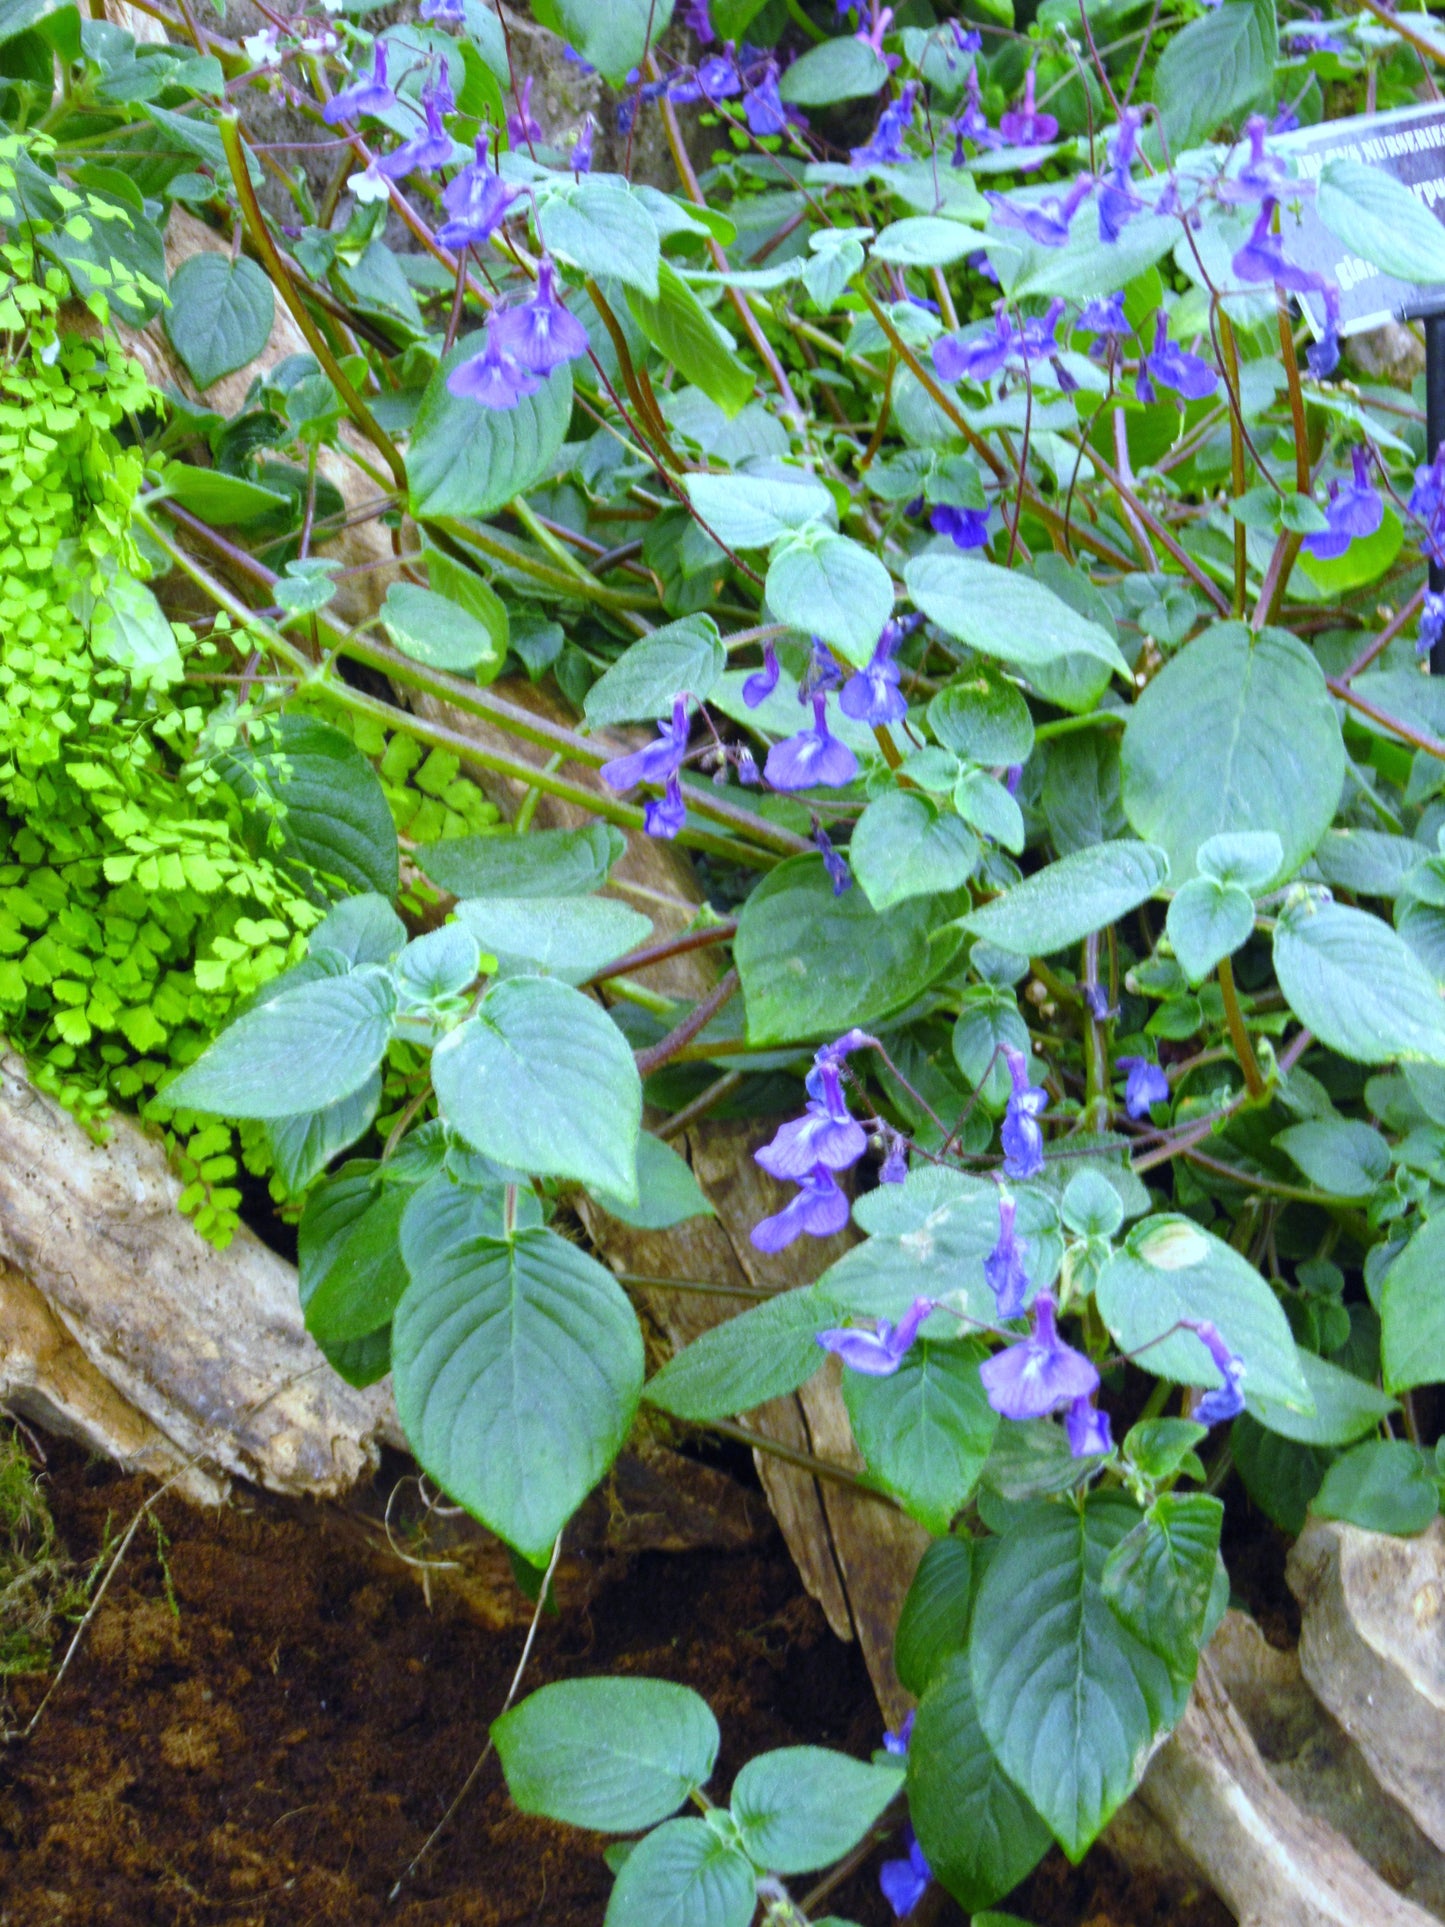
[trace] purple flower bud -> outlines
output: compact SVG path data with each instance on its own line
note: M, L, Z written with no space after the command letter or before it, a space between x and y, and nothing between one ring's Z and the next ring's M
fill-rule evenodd
M1060 126L1055 116L1036 110L1035 103L1036 70L1031 65L1025 77L1023 107L1006 112L1000 120L999 131L1005 143L1020 146L1044 145L1055 140Z
M533 77L529 74L521 83L517 98L515 111L508 115L506 124L509 141L515 148L542 141L545 137L543 128L532 113L530 105Z
M907 1140L899 1133L890 1129L887 1133L887 1151L879 1170L879 1184L900 1184L905 1182L908 1175L907 1152Z
M1117 1067L1126 1072L1125 1106L1128 1116L1136 1121L1148 1121L1153 1104L1169 1102L1170 1088L1165 1072L1147 1059L1139 1056L1122 1056L1117 1061Z
M980 1374L989 1404L1002 1416L1019 1422L1045 1417L1081 1398L1089 1398L1099 1387L1099 1374L1090 1359L1058 1338L1056 1326L1056 1306L1049 1294L1041 1293L1032 1303L1033 1329L1029 1337L995 1354L981 1365Z
M716 38L710 17L708 0L689 0L689 4L684 8L682 16L683 22L701 45L709 45Z
M335 125L346 120L354 120L364 115L375 115L396 107L396 99L387 82L387 44L378 39L374 44L372 73L369 78L357 82L337 94L323 107L322 116L327 125Z
M820 694L813 699L815 726L774 744L768 753L764 771L767 782L775 789L789 791L816 787L845 787L858 776L858 763L853 751L828 731L825 713L826 697Z
M838 1233L846 1226L849 1216L848 1199L826 1167L818 1166L804 1178L797 1194L780 1212L761 1221L750 1234L752 1245L767 1253L780 1252L802 1234L822 1238Z
M1353 484L1344 489L1338 480L1331 481L1326 511L1327 529L1306 536L1302 545L1305 551L1320 559L1334 559L1344 555L1354 540L1373 536L1382 525L1384 512L1381 497L1369 480L1369 457L1364 449L1357 447L1352 450Z
M962 167L968 163L963 144L968 141L981 148L989 149L997 148L1001 143L1002 136L990 126L980 106L980 87L978 71L975 65L970 70L966 82L967 89L965 110L952 124L955 140L951 164L955 167Z
M588 115L584 120L576 136L568 161L569 167L576 173L589 173L592 165L595 128L592 117Z
M1157 316L1154 345L1146 360L1149 375L1162 386L1180 394L1187 400L1199 400L1213 393L1218 384L1217 374L1203 360L1168 340L1166 320L1162 312Z
M1445 593L1427 592L1423 601L1416 646L1417 657L1428 656L1445 637Z
M477 136L475 147L476 159L456 175L443 192L442 201L449 218L437 230L436 238L445 247L456 250L485 242L506 217L507 209L519 191L504 184L497 172L488 165L488 136L484 133Z
M993 331L975 332L966 336L942 336L933 346L934 365L940 379L951 382L966 378L983 384L1004 368L1017 351L1017 339L1004 302L996 305Z
M752 751L747 746L740 746L736 753L739 783L746 787L756 787L761 779Z
M850 160L854 167L863 168L904 163L910 158L903 144L903 138L912 123L918 91L917 82L908 82L897 99L884 108L872 135L867 143L851 151Z
M1222 1386L1206 1391L1195 1403L1190 1416L1198 1423L1209 1426L1232 1419L1244 1410L1245 1402L1240 1383L1245 1373L1243 1361L1230 1351L1213 1321L1185 1319L1179 1322L1195 1333L1204 1345L1224 1381Z
M650 799L644 807L644 828L647 835L670 841L679 834L685 823L685 806L678 776L672 775L667 778L663 799Z
M420 18L433 24L445 27L461 27L465 25L465 15L461 0L421 0L419 11Z
M1340 291L1333 282L1327 282L1322 291L1325 325L1320 339L1309 347L1305 356L1311 375L1322 381L1333 373L1339 362Z
M763 644L763 667L748 676L742 686L742 696L745 703L750 709L756 708L774 693L779 681L780 669L773 642L769 640Z
M749 130L760 138L781 134L786 131L788 120L787 111L779 95L776 69L770 65L769 70L761 82L745 93L742 104Z
M812 636L808 665L798 692L799 703L806 704L816 696L837 688L843 680L842 671L835 657L817 636Z
M459 397L475 401L488 409L504 411L514 407L520 399L535 393L540 386L540 381L506 351L489 326L486 335L486 345L482 353L458 365L448 376L447 385L449 392Z
M1016 1202L1006 1190L1001 1190L999 1198L1000 1232L997 1242L984 1262L984 1277L996 1297L998 1317L1002 1320L1022 1316L1027 1304L1028 1280L1025 1254L1027 1245L1015 1236Z
M812 840L822 856L825 868L832 881L834 897L839 897L852 887L853 879L846 858L837 851L823 828L815 822L812 833Z
M685 758L690 730L686 712L686 697L675 696L671 723L659 724L659 737L642 749L611 760L602 766L600 774L609 787L620 793L640 783L664 784L679 773Z
M879 1869L879 1885L896 1918L902 1920L917 1908L932 1879L931 1871L914 1833L910 1827L905 1834L907 1857L886 1860Z
M831 1329L817 1334L817 1342L822 1348L839 1356L850 1369L869 1376L891 1376L896 1372L914 1341L920 1326L933 1309L933 1301L919 1296L896 1326L880 1320L876 1335L853 1328Z
M539 264L536 293L522 306L493 311L488 331L521 366L538 375L549 375L557 366L588 353L588 339L584 327L556 298L554 267L545 256Z
M894 1757L907 1757L916 1717L915 1710L910 1709L897 1732L885 1730L883 1737L883 1749Z
M1117 1006L1110 1005L1108 994L1101 984L1086 982L1082 987L1083 1001L1090 1016L1097 1022L1107 1022L1118 1014Z
M1075 181L1065 197L1046 196L1032 203L1014 202L998 192L986 191L984 197L999 225L1021 229L1038 245L1051 248L1061 247L1067 243L1072 220L1082 202L1094 188L1092 177L1084 176Z
M956 547L965 551L986 545L988 538L989 509L962 508L940 503L932 509L929 523L935 532L949 536Z
M902 637L902 626L891 621L885 625L868 664L849 679L840 695L840 708L852 719L876 726L895 723L907 715L907 703L900 689L901 672L892 655Z
M1001 1132L1005 1174L1019 1181L1037 1176L1044 1168L1043 1135L1037 1119L1047 1107L1048 1097L1044 1089L1029 1084L1027 1059L1021 1052L1005 1044L1003 1053L1011 1078L1011 1088Z
M1114 1448L1110 1420L1107 1414L1099 1410L1090 1397L1084 1396L1075 1399L1068 1408L1065 1418L1065 1429L1071 1453L1076 1458L1111 1454Z

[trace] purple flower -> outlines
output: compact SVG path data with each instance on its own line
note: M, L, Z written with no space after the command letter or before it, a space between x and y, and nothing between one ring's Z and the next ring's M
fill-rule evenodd
M1099 1388L1099 1374L1090 1359L1057 1337L1055 1302L1046 1292L1036 1297L1030 1309L1034 1327L1029 1337L996 1353L982 1364L979 1371L989 1403L1002 1417L1022 1421L1046 1417L1079 1398L1088 1398Z
M1089 1396L1080 1396L1071 1403L1065 1417L1065 1429L1071 1453L1076 1458L1113 1453L1113 1441L1109 1415L1098 1409Z
M935 533L949 536L956 547L964 551L986 545L988 538L989 509L962 508L946 504L939 504L933 508L930 517L930 524Z
M685 806L678 776L672 775L667 778L663 799L650 799L644 806L644 829L646 834L660 839L671 840L679 834L685 823Z
M825 868L832 882L834 897L839 897L852 887L853 880L846 858L836 849L824 829L815 821L812 832L812 840L822 856Z
M1062 298L1054 298L1043 316L1025 318L1017 337L1018 351L1024 360L1051 359L1058 351L1058 330L1066 305Z
M1306 52L1328 52L1341 54L1347 51L1346 43L1335 34L1327 23L1312 21L1298 21L1280 25L1280 36L1300 44ZM1289 131L1280 127L1278 115L1271 131Z
M1420 657L1430 654L1445 637L1445 593L1426 592L1423 602L1415 653Z
M747 677L741 691L744 702L751 709L757 707L772 695L778 684L780 669L773 642L770 640L764 643L762 668Z
M1109 338L1122 338L1133 333L1125 315L1123 293L1119 292L1105 298L1094 298L1083 306L1074 325L1074 331L1081 334Z
M860 1160L868 1144L863 1127L851 1115L841 1088L840 1069L842 1060L834 1047L825 1047L816 1054L814 1066L808 1077L809 1099L802 1117L783 1124L769 1143L753 1153L756 1162L770 1175L782 1181L804 1181L809 1173L821 1168L831 1171L845 1170Z
M933 358L935 369L942 380L951 382L964 379L985 383L1005 367L1017 352L1017 337L1004 303L996 304L993 331L977 332L967 336L943 336L933 345Z
M516 99L516 110L508 115L506 124L509 141L515 148L544 140L544 130L531 111L530 100L534 77L528 75L522 82Z
M1269 129L1261 116L1253 116L1247 121L1244 131L1250 143L1251 157L1237 175L1221 180L1215 188L1219 198L1227 203L1238 205L1279 198L1282 190L1299 191L1298 183L1293 183L1284 162L1266 155L1264 142Z
M849 718L875 726L898 722L907 714L907 703L899 686L902 672L892 656L904 633L901 623L891 622L885 624L867 666L850 677L840 695L840 707Z
M887 1129L887 1151L879 1170L879 1184L900 1184L905 1182L908 1175L907 1152L907 1140L898 1132Z
M484 352L458 365L447 378L447 390L458 397L475 401L492 410L505 411L515 406L519 400L537 392L540 381L502 347L489 327L486 333Z
M1442 523L1445 519L1445 441L1441 441L1432 464L1416 468L1414 485L1408 503L1409 512L1424 523L1421 544L1427 557L1437 563L1445 562L1445 545L1442 541Z
M508 207L519 191L504 184L497 172L488 165L488 136L483 132L477 136L475 146L476 158L459 172L443 191L442 202L450 218L437 229L436 238L446 248L459 249L485 242L505 218Z
M872 135L867 143L850 151L851 164L858 169L906 162L909 157L903 145L903 136L912 123L918 90L917 82L908 82L897 99L884 108Z
M1246 1372L1242 1360L1230 1351L1213 1321L1185 1319L1179 1322L1195 1333L1204 1345L1224 1381L1221 1386L1207 1391L1197 1400L1190 1415L1198 1423L1209 1426L1232 1419L1244 1410L1245 1402L1240 1383Z
M1098 216L1100 238L1106 245L1116 243L1123 228L1146 205L1132 191L1131 170L1144 115L1136 110L1125 108L1109 148L1110 172L1100 184Z
M919 1327L933 1309L933 1301L919 1296L896 1326L879 1320L877 1333L870 1333L854 1328L835 1328L817 1334L817 1343L824 1349L841 1357L848 1368L868 1376L891 1376L897 1371L917 1335Z
M374 115L396 107L396 98L387 83L387 45L378 39L374 44L372 73L368 79L358 81L332 98L323 108L323 120L331 126L345 120L353 120L365 115Z
M1090 1016L1097 1022L1107 1022L1118 1015L1118 1006L1110 1004L1108 992L1098 983L1085 982L1082 987L1083 1002Z
M885 1730L883 1737L883 1749L892 1756L906 1758L910 1744L916 1717L915 1710L910 1709L897 1732Z
M1326 511L1327 529L1307 536L1302 545L1307 552L1320 559L1333 559L1344 555L1354 539L1370 537L1380 529L1383 519L1383 503L1378 492L1370 482L1368 453L1356 446L1351 452L1353 483L1344 489L1337 479L1331 483Z
M1014 203L998 192L986 191L984 197L992 209L995 219L1000 225L1022 229L1037 245L1053 248L1064 246L1069 238L1070 225L1081 203L1093 189L1093 177L1083 176L1074 181L1066 197L1046 196L1033 203Z
M702 46L710 44L716 38L710 17L708 0L690 0L682 15L683 22Z
M780 1212L760 1221L750 1234L752 1245L766 1253L778 1253L803 1234L821 1238L833 1235L845 1228L849 1217L849 1201L827 1167L818 1166L804 1178L797 1194Z
M1218 375L1203 360L1168 340L1165 316L1161 313L1157 316L1154 345L1144 364L1150 377L1164 387L1180 394L1187 400L1198 400L1212 394L1218 385Z
M853 751L828 731L825 713L826 697L820 693L813 700L815 726L774 744L768 752L764 772L767 782L777 790L800 790L815 786L842 788L852 782L858 774L858 763Z
M700 63L697 70L697 83L702 95L714 103L740 93L744 84L735 59L731 53L709 57Z
M1169 1102L1170 1088L1165 1072L1146 1058L1138 1056L1122 1056L1117 1061L1117 1067L1126 1072L1125 1108L1128 1116L1136 1121L1148 1120L1153 1104Z
M918 1906L931 1881L931 1871L912 1829L908 1828L905 1834L907 1857L886 1860L879 1869L879 1885L896 1918L902 1920Z
M1000 1235L994 1247L984 1262L984 1276L997 1301L997 1312L1000 1319L1010 1319L1022 1315L1027 1305L1028 1276L1025 1257L1026 1243L1015 1236L1016 1202L1006 1190L1000 1189Z
M764 137L782 134L788 127L788 115L779 95L776 68L770 62L768 70L760 82L745 93L742 104L748 127L755 136Z
M454 144L444 125L443 116L454 108L449 91L442 85L425 91L421 98L426 120L426 130L411 137L389 156L379 158L372 163L379 172L396 181L412 173L429 174L451 162Z
M536 291L525 305L494 311L488 326L489 335L524 368L539 376L550 374L555 368L588 352L588 339L584 327L556 298L554 268L545 256L539 263Z
M622 792L640 783L663 784L677 776L685 758L689 734L685 695L674 697L673 712L670 723L659 724L659 737L642 749L611 760L602 766L600 774L611 789Z
M595 128L592 117L588 114L578 131L567 163L574 173L585 173L590 171L592 165Z
M1046 1090L1028 1083L1028 1065L1024 1053L1004 1044L1003 1053L1011 1078L1011 1089L1001 1130L1005 1175L1018 1180L1025 1180L1038 1175L1044 1168L1043 1133L1037 1119L1047 1106L1048 1098Z
M1310 346L1305 357L1311 373L1318 379L1323 380L1333 373L1339 361L1340 292L1333 282L1326 282L1322 294L1324 309L1324 330L1319 340Z
M419 11L420 18L439 26L460 27L465 25L465 15L461 0L421 0Z
M1027 146L1048 144L1056 139L1059 129L1058 120L1050 114L1036 110L1035 103L1036 69L1031 66L1025 77L1023 107L1005 113L1000 119L999 131L1004 141L1012 145Z
M798 692L798 701L804 705L817 696L839 687L843 679L842 670L835 657L816 635L811 640L810 659Z
M1284 255L1280 239L1271 230L1277 203L1267 197L1262 204L1249 237L1232 259L1232 270L1241 280L1249 282L1272 281L1278 286L1297 293L1324 291L1329 284L1324 276L1292 262Z
M970 69L967 79L966 105L964 112L951 123L955 138L952 166L963 167L967 159L962 145L969 140L976 146L991 150L1001 145L1001 136L989 124L981 108L979 74L976 66Z

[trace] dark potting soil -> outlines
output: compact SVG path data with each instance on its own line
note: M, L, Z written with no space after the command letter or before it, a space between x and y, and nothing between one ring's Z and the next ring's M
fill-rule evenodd
M514 1812L493 1759L449 1831L393 1907L385 1897L470 1770L516 1666L523 1632L488 1632L441 1590L428 1603L413 1572L379 1558L308 1510L247 1492L226 1510L201 1511L167 1498L143 1525L34 1737L0 1755L0 1927L577 1927L600 1927L611 1882L595 1839ZM716 1782L722 1789L751 1754L780 1744L827 1743L865 1758L879 1738L877 1711L857 1648L836 1641L777 1540L747 1552L644 1555L584 1611L543 1622L525 1688L560 1677L620 1670L689 1683L712 1702L724 1737ZM1230 1917L1210 1899L1157 1893L1098 1850L1077 1870L1053 1855L1008 1905L1038 1927L1225 1927ZM59 1443L50 1447L47 1489L64 1544L82 1562L125 1528L148 1487ZM828 1902L860 1927L884 1927L892 1918L876 1887L879 1854ZM10 1684L10 1721L24 1724L45 1683L29 1679ZM950 1904L931 1915L938 1927L963 1920Z

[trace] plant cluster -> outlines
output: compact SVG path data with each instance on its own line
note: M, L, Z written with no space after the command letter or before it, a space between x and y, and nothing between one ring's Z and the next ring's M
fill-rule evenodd
M1419 397L1350 372L1341 275L1445 284L1445 237L1407 185L1361 159L1305 167L1292 128L1408 104L1445 51L1426 15L1282 20L1273 0L972 9L695 0L670 36L671 0L535 0L535 14L619 90L619 138L659 116L678 169L676 194L595 169L592 126L543 130L496 15L475 0L423 0L419 19L369 32L364 7L282 16L239 43L156 2L170 39L145 47L64 5L4 43L13 116L40 124L13 229L95 299L95 227L73 233L66 196L85 192L126 244L98 265L153 259L167 201L204 211L231 244L170 278L164 327L200 390L258 356L281 298L310 351L261 374L233 420L179 402L127 442L115 576L93 564L80 614L92 685L136 705L173 798L258 876L313 879L245 910L184 872L223 988L249 1002L150 1102L241 1125L302 1191L300 1287L309 1329L353 1383L387 1374L419 1462L540 1575L646 1402L682 1423L720 1424L799 1387L833 1355L868 1487L932 1534L897 1631L898 1673L919 1709L875 1763L766 1755L710 1799L716 1727L691 1695L641 1680L547 1688L496 1726L512 1792L532 1810L623 1835L611 1921L741 1927L816 1914L786 1886L910 1816L883 1885L901 1916L935 1877L971 1909L1002 1899L1054 1840L1077 1857L1108 1821L1181 1711L1230 1587L1219 1553L1225 1502L1247 1499L1292 1531L1309 1510L1410 1533L1436 1518L1444 1476L1421 1388L1445 1381L1445 712L1420 659L1445 625L1425 567L1445 561L1445 450L1426 447ZM647 1380L636 1312L567 1217L579 1200L657 1230L709 1208L664 1123L778 1092L796 1096L755 1156L788 1190L751 1233L759 1253L833 1237L820 1276L712 1329ZM624 830L694 852L710 898L694 929L665 943L610 880ZM367 516L392 532L376 619L346 620L330 537ZM163 675L131 632L141 554L195 618ZM408 820L409 857L437 897L401 896L393 820L367 752L395 777L424 755L436 806ZM632 981L643 962L710 944L732 964L696 1006L668 1004ZM250 88L278 94L335 164L325 191L245 120ZM530 792L511 833L481 834L456 757ZM553 683L572 725L490 687L506 666ZM82 353L39 332L15 358L37 390ZM347 505L321 471L343 428L372 496ZM478 740L403 706L417 692L476 720ZM584 810L583 828L532 829L539 796ZM678 111L716 144L700 177ZM94 725L141 740L121 707Z

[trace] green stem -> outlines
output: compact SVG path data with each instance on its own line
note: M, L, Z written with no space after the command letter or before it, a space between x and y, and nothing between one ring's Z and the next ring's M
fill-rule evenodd
M1264 1096L1268 1087L1260 1068L1249 1036L1234 979L1231 960L1227 956L1220 959L1217 969L1227 1027L1251 1099L1258 1100Z

